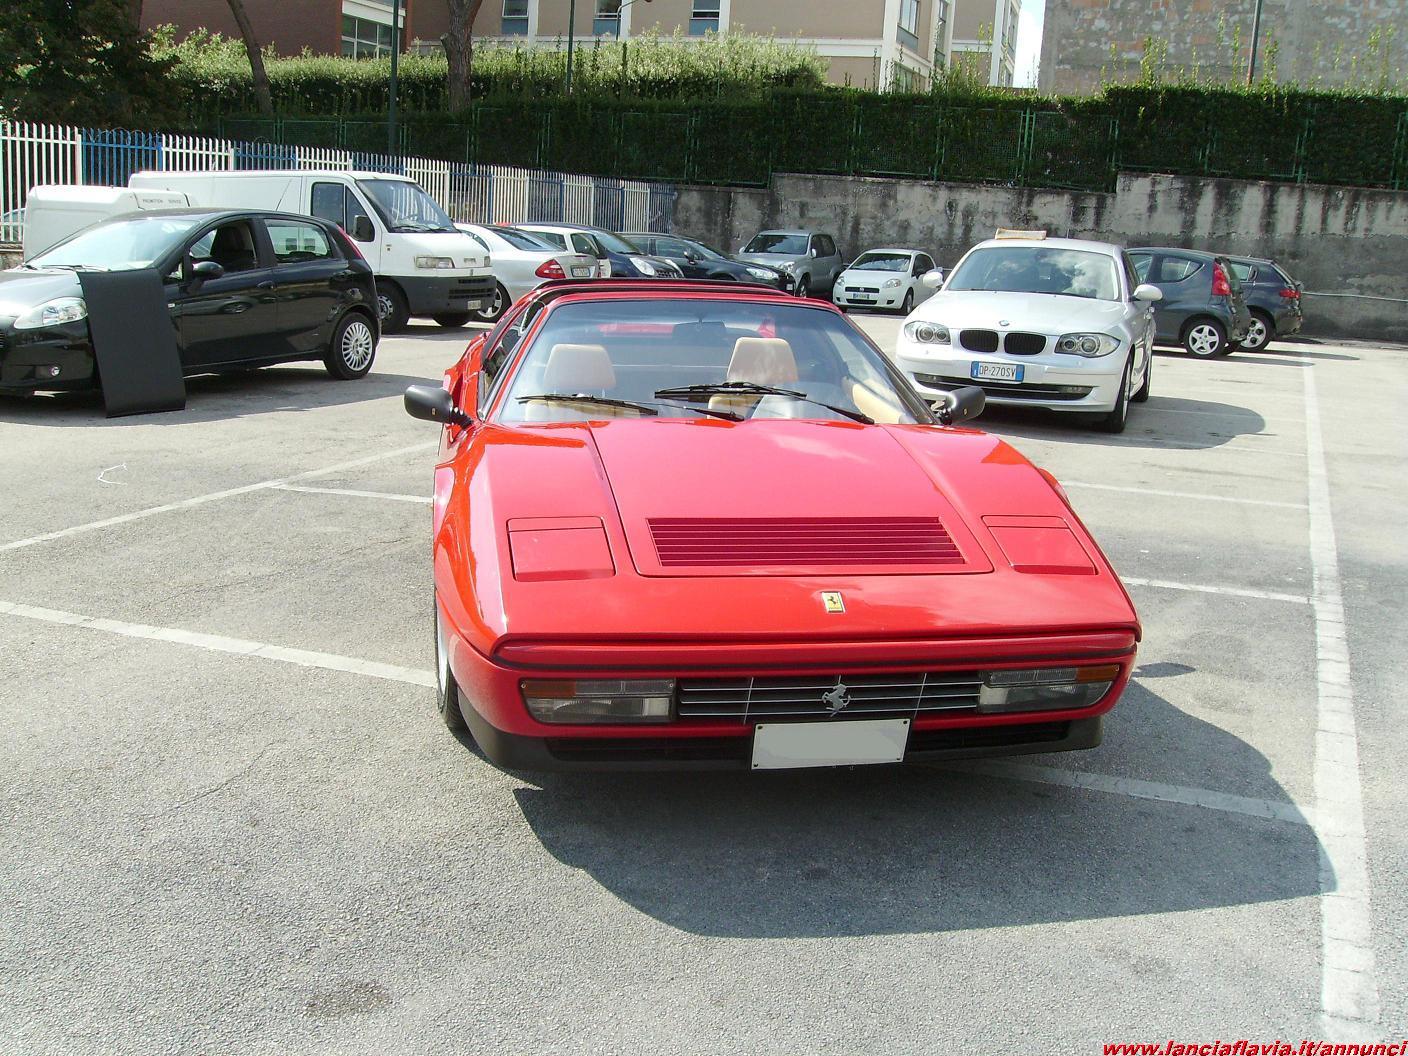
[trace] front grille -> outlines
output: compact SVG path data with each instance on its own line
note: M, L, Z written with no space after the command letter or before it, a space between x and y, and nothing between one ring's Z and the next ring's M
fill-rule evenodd
M985 383L967 378L955 378L915 373L914 378L918 383L927 387L950 390L961 387L970 386L981 388L986 395L1008 400L1030 400L1043 402L1076 401L1084 398L1093 390L1089 387L1077 386L1060 386L1020 383Z
M977 672L949 672L759 677L681 680L678 685L676 703L678 719L729 722L775 721L792 719L902 717L942 712L976 711L981 682ZM832 710L844 698L846 706ZM844 694L836 692L844 685Z
M851 287L847 287L846 292L850 294L858 294L874 296L879 294L879 288Z
M1045 348L1047 339L1043 335L1021 332L1012 332L1005 335L1003 348L1007 353L1015 355L1033 355L1041 353Z
M988 330L968 329L960 332L960 344L967 350L980 353L995 353L999 346L999 337L996 331Z
M963 558L939 519L912 517L863 517L855 518L782 518L760 519L700 518L652 519L648 522L660 566L779 566L963 564Z
M949 750L997 748L1029 744L1042 744L1063 741L1069 734L1070 722L1057 722L979 727L927 729L911 729L907 747L907 753Z

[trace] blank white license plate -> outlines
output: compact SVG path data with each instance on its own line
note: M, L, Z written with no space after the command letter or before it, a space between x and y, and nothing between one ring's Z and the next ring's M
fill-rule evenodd
M980 379L1021 382L1023 375L1023 365L979 362L972 364L971 375L974 379Z
M755 728L752 761L753 769L776 769L893 763L901 761L904 755L910 724L909 719L884 719L880 720L841 720L829 722L758 723Z
M582 278L591 277L592 269L587 266L574 266L571 270L572 276Z

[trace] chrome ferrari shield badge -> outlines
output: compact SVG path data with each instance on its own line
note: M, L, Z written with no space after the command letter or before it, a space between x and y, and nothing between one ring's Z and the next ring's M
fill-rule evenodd
M826 613L845 613L845 608L844 601L841 592L837 591L822 591L821 596Z

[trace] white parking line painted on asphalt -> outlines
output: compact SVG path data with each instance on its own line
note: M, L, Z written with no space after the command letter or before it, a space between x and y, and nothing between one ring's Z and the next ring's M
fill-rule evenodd
M173 628L131 623L51 609L0 601L0 613L49 623L81 627L133 638L168 642L212 651L279 661L296 665L357 674L375 678L430 687L436 685L433 671L409 668L335 654L283 647L271 644Z
M990 760L981 762L935 763L935 767L1019 781L1083 789L1140 799L1193 806L1268 820L1280 821L1309 826L1313 824L1314 809L1291 801L1278 801L1247 797L1206 789L1187 787L1083 771L1015 762Z
M1315 623L1318 709L1314 771L1318 837L1321 846L1322 1012L1327 1038L1337 1041L1377 1040L1380 1011L1372 933L1371 901L1350 662L1328 476L1314 370L1304 372L1313 614Z
M437 447L439 441L430 441L395 449L318 469L306 471L289 476L197 496L176 502L148 508L34 536L0 545L0 552L15 550L45 542L142 519L162 513L185 509L223 499L277 487L285 484L371 464L375 462Z
M1134 586L1195 592L1255 599L1302 604L1309 604L1311 599L1304 595L1265 591L1256 589L1185 583L1176 581L1160 580L1121 576L1122 582L1128 586Z
M1293 509L1307 509L1306 503L1251 499L1235 496L1227 496L1131 486L1121 486L1066 480L1060 482L1065 487L1070 487L1126 493L1210 501Z
M274 490L305 493L379 499L414 503L429 504L433 502L432 497L351 489L314 487L285 484L272 485Z

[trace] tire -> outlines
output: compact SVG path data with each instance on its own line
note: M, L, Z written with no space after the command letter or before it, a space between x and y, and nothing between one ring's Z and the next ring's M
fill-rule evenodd
M392 283L381 282L377 283L377 302L382 334L397 333L405 330L409 317L409 309L404 295L398 287Z
M914 305L914 291L911 289L907 291L900 307L900 313L907 317L913 309Z
M437 324L444 328L455 329L462 327L468 323L472 316L470 312L462 313L445 313L436 315L432 317Z
M808 276L804 275L798 278L795 290L795 295L799 298L805 298L809 296L809 280Z
M1275 336L1275 330L1274 323L1269 316L1257 311L1253 311L1251 325L1246 336L1239 346L1241 350L1252 352L1260 352L1266 349Z
M1118 434L1124 431L1127 423L1130 398L1130 388L1132 365L1132 359L1127 363L1122 376L1115 406L1111 411L1097 419L1098 428L1106 433Z
M437 597L434 601L434 627L436 658L436 683L437 709L444 724L453 734L468 737L468 730L461 707L458 687L450 670L446 651L444 647L443 621L441 616Z
M506 288L500 283L496 283L495 291L489 307L471 312L471 317L482 323L496 323L510 305L509 298Z
M364 377L370 370L375 358L376 348L376 337L373 324L369 318L358 311L346 314L335 328L324 358L325 367L334 378L341 380L354 380Z
M1232 350L1224 327L1213 318L1203 317L1194 320L1185 327L1182 339L1182 345L1186 351L1198 358L1203 359L1219 358L1230 354Z
M1152 389L1152 373L1153 351L1151 346L1146 354L1146 365L1140 387L1130 398L1132 402L1144 403L1149 400Z

